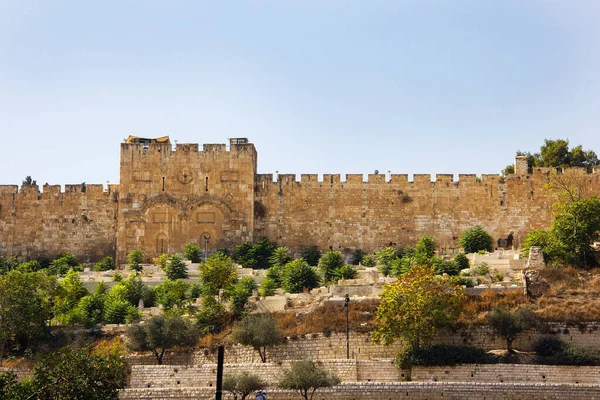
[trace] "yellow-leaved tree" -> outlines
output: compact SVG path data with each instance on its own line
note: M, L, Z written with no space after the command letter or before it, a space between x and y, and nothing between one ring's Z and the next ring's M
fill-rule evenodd
M394 282L384 286L376 317L376 327L373 338L375 343L381 343L390 344L397 339L402 339L404 343L415 348L429 345L436 334L438 328L452 325L458 318L462 310L464 295L460 286L454 285L447 276L437 277L432 267L413 267L409 272Z

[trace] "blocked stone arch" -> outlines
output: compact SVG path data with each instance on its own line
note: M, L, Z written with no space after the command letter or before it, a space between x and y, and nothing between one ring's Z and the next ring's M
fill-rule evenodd
M161 205L165 205L170 206L176 209L183 214L185 213L185 209L180 200L172 196L165 194L160 194L162 195L155 196L148 199L143 202L139 209L139 211L145 214L150 209L156 206Z
M156 247L156 254L162 254L169 253L169 239L168 235L164 232L159 232L156 236L156 241L155 239Z
M198 208L203 206L208 205L212 206L220 210L226 220L230 219L232 213L234 212L230 206L226 202L219 198L212 196L203 196L191 200L187 208L187 214L192 215L194 211Z

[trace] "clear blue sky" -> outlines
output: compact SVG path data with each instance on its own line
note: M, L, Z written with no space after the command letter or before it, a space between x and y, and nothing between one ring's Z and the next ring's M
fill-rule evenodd
M0 132L2 143L0 184L18 184L28 174L42 184L119 182L119 145L128 134L150 137L168 135L182 143L224 143L227 137L247 137L258 147L259 173L372 173L374 169L396 173L496 173L513 160L516 149L537 151L545 138L564 138L600 153L600 2L596 0L425 0L355 1L321 0L250 1L110 0L98 1L0 0Z

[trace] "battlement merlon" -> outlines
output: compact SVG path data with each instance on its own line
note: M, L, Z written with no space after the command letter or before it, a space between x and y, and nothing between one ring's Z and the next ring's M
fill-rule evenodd
M200 145L196 143L177 143L174 148L170 142L131 142L127 141L121 144L121 163L133 162L135 158L144 158L159 157L163 160L183 156L187 157L192 154L196 154L200 157L220 157L225 156L242 158L247 157L256 158L256 150L253 144L241 139L230 139L229 151L227 145L222 143L212 144L212 143Z

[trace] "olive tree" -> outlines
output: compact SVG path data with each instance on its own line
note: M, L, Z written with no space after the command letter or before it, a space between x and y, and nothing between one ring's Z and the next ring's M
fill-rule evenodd
M303 399L308 400L312 400L315 391L320 388L333 387L341 382L337 376L331 375L326 371L319 367L312 361L295 361L291 363L290 368L283 371L283 376L279 383L280 388L295 390L299 392Z
M486 318L488 323L498 335L503 337L506 341L508 353L515 353L512 347L512 344L518 334L524 330L534 327L536 323L536 319L531 309L527 307L518 309L519 310L513 312L502 307L498 307L486 315Z
M131 325L126 332L126 344L129 349L140 352L149 351L155 356L158 364L161 365L165 351L176 346L189 347L196 345L199 339L199 331L196 327L180 317L159 315L155 316L144 322Z
M245 400L248 395L255 391L266 387L266 383L257 375L245 371L238 374L230 375L226 375L223 380L223 390L231 392L234 397L234 400L237 400L239 395L240 400Z
M284 340L279 331L275 320L271 314L262 313L249 315L245 318L235 324L233 332L233 338L235 342L245 345L251 346L258 352L262 362L265 363L267 359L266 352L267 347L279 344Z

